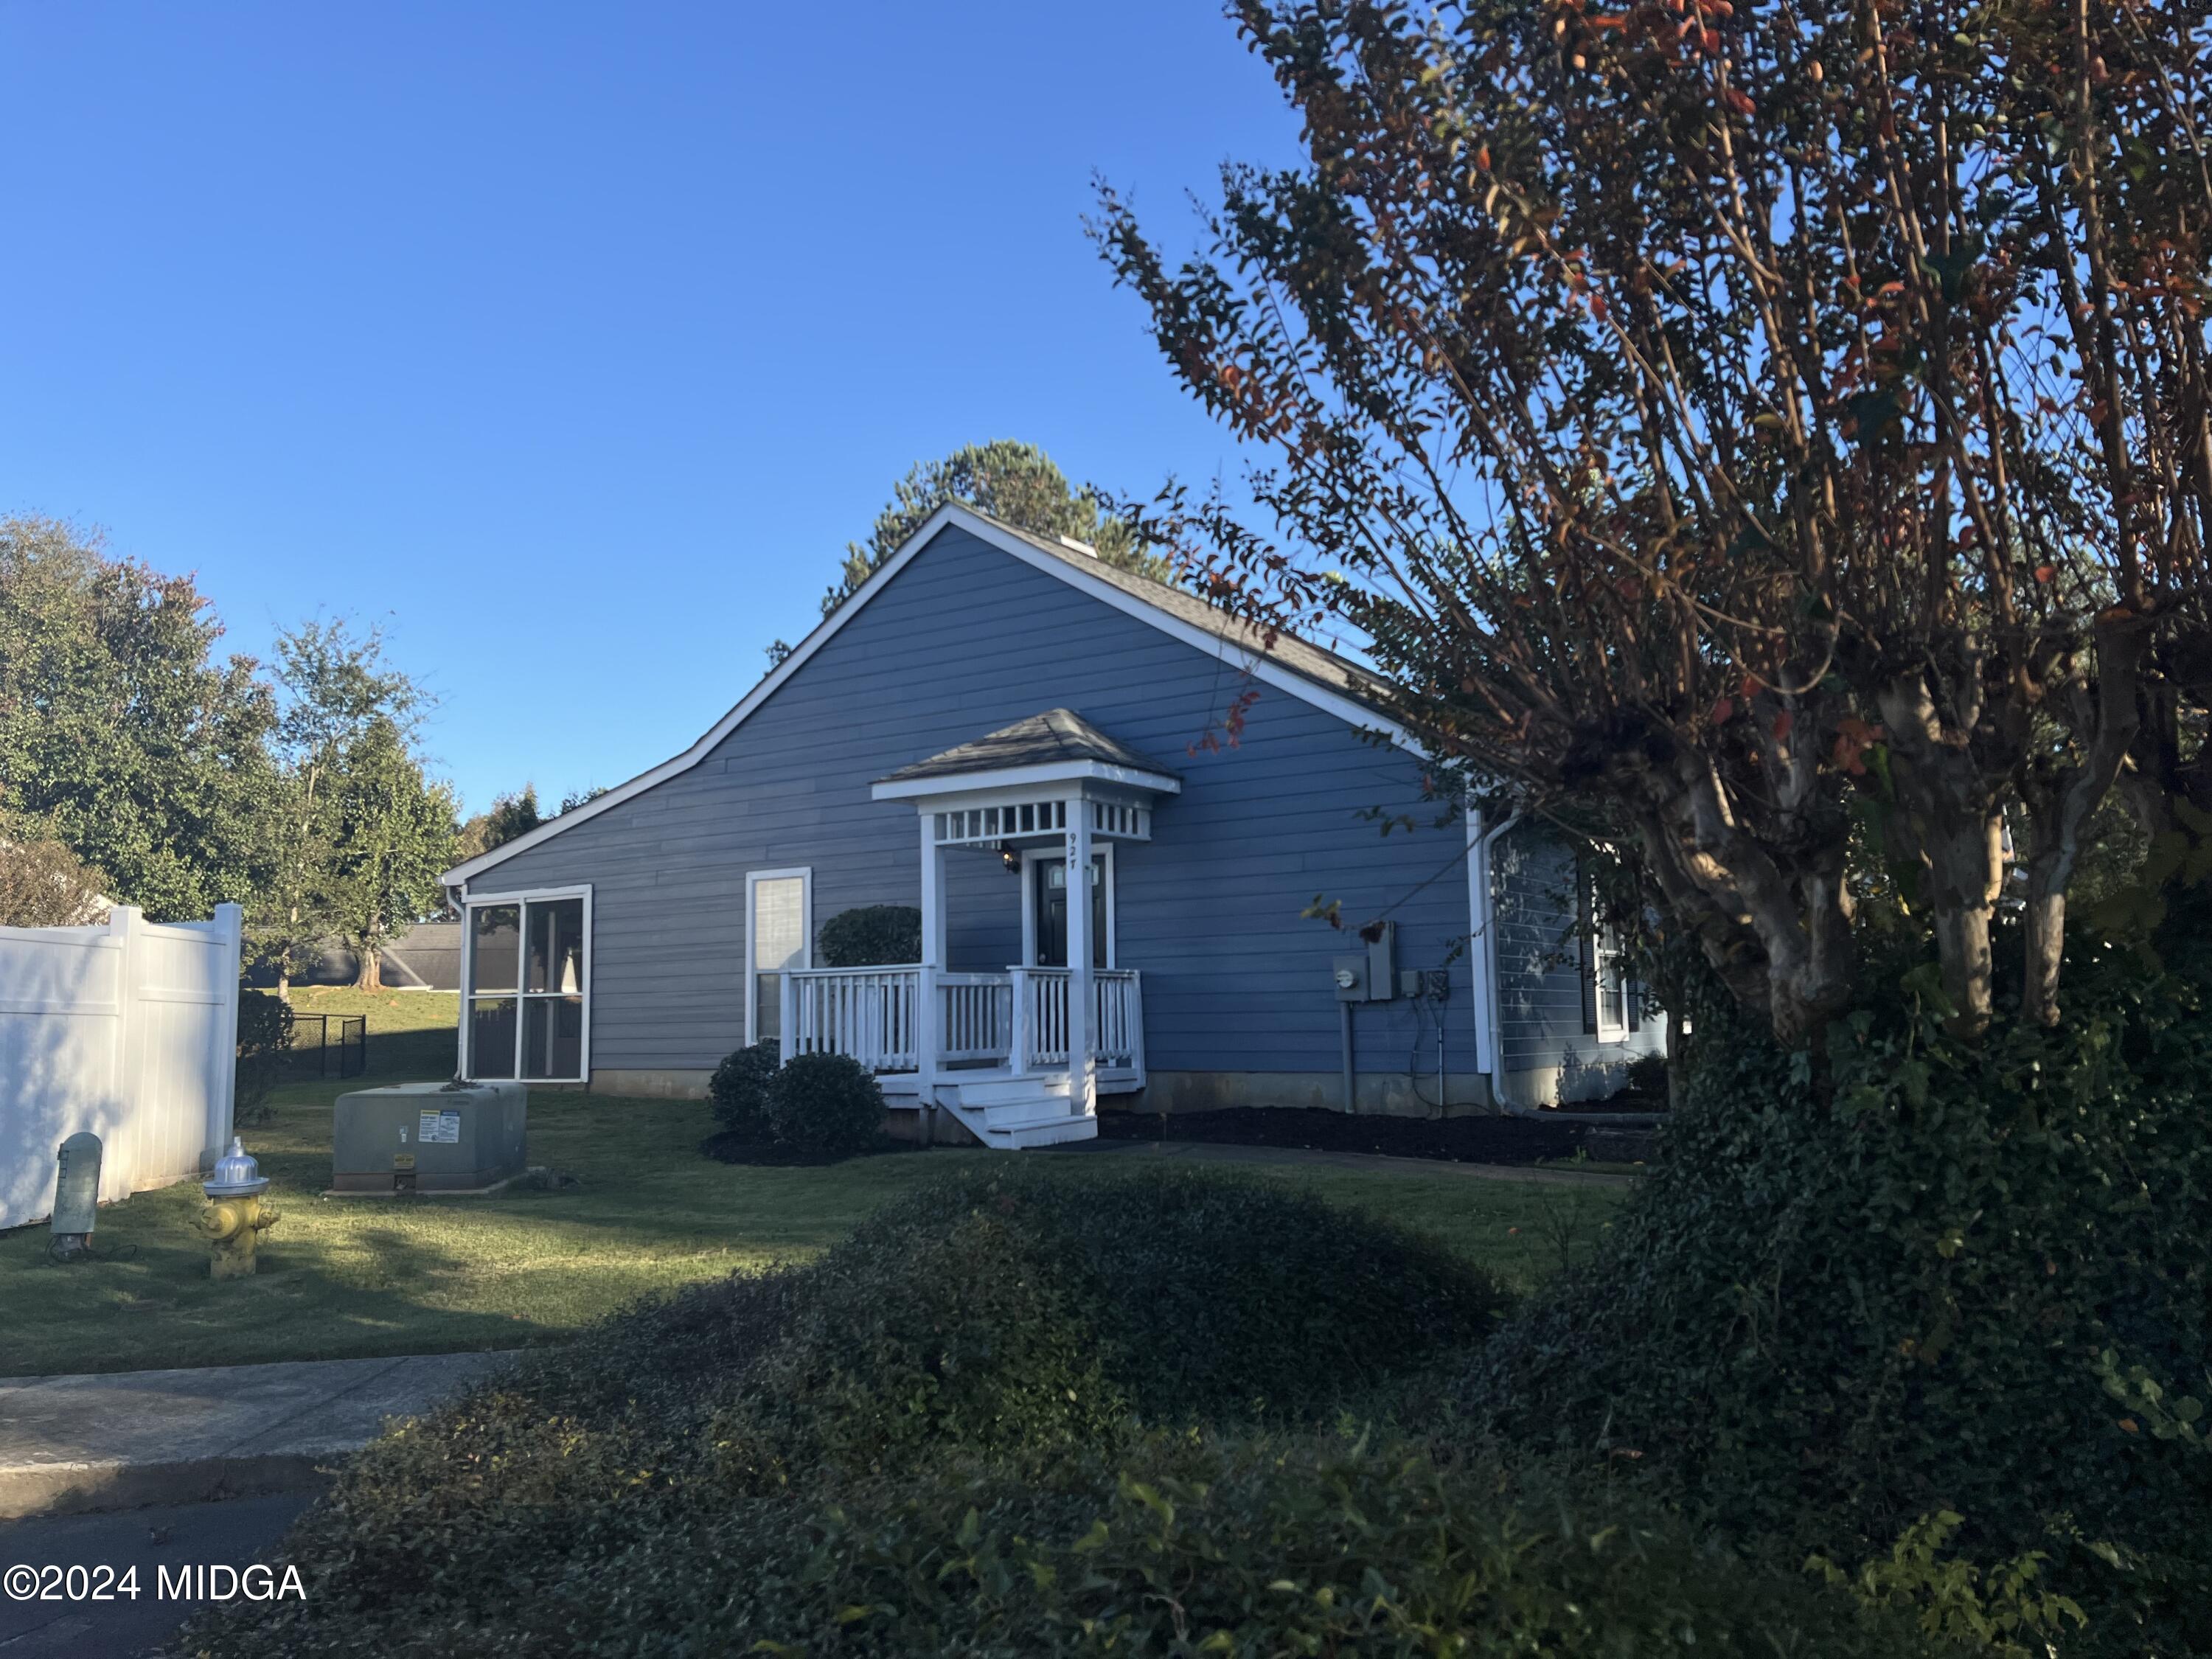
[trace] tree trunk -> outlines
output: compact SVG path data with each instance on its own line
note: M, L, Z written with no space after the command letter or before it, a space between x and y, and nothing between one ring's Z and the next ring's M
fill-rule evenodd
M2026 793L2033 843L2027 861L2026 960L2021 1003L2023 1016L2047 1028L2057 1024L2067 895L2090 819L2119 779L2124 760L2142 732L2139 696L2144 637L2130 619L2117 619L2100 627L2097 635L2097 678L2094 693L2077 682L2070 703L2083 760L2051 778L2031 772Z
M365 991L380 991L383 988L380 974L380 951L376 943L370 940L364 940L356 946L357 972L354 988Z

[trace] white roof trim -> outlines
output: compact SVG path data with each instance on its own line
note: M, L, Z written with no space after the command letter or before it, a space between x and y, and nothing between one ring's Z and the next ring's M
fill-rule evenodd
M1094 760L1073 760L939 775L915 779L887 781L872 784L872 799L880 800L939 798L979 791L1023 787L1041 784L1075 781L1098 781L1158 793L1180 793L1181 783L1175 776Z
M957 501L941 507L714 726L684 752L525 834L444 872L440 880L447 887L462 885L486 870L694 768L813 657L945 528L955 525L982 542L1219 660L1231 663L1259 680L1362 728L1384 732L1397 744L1419 755L1426 751L1401 726L1285 666L1258 646L1244 647L1182 619L1037 546Z

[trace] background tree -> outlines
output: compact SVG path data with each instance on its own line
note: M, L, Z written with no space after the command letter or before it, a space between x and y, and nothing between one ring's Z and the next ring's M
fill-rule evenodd
M136 562L108 558L94 538L51 520L0 520L0 788L9 808L44 825L42 832L102 872L109 897L141 906L155 920L205 918L221 901L248 901L266 873L261 824L276 778L264 744L274 713L250 658L214 659L222 630L190 577L164 576Z
M445 900L439 876L454 862L458 830L453 795L445 785L430 781L410 748L405 727L389 715L379 714L345 750L332 775L327 809L327 853L315 878L316 910L357 957L357 988L380 990L380 948L392 935L436 913Z
M1106 510L1097 491L1075 489L1042 450L1024 442L1000 440L963 447L942 459L916 465L896 487L893 499L878 515L866 543L849 543L841 579L823 597L823 613L828 616L933 514L951 501L963 502L1048 539L1064 536L1091 545L1105 562L1159 580L1170 580L1172 568L1141 542L1125 520ZM780 642L769 648L771 668L781 661Z
M353 820L343 818L337 795L350 767L364 763L386 766L388 743L407 744L429 703L426 695L408 676L386 661L380 629L357 635L343 618L310 620L277 639L276 677L284 700L272 734L279 769L274 810L267 820L269 877L253 909L257 953L276 968L279 998L289 996L289 978L337 927L338 911L357 919L357 906L337 902L344 835L364 835L359 816L369 797L352 797Z
M461 826L456 849L456 858L465 860L477 856L532 830L544 822L533 783L526 783L520 790L497 795L488 811L470 817Z
M559 803L556 816L564 815L607 793L609 787L592 785L566 793Z
M1659 0L1603 12L1574 0L1473 0L1431 15L1389 3L1240 1L1231 9L1303 120L1303 166L1227 170L1206 256L1173 270L1110 191L1096 230L1118 276L1144 298L1167 360L1198 398L1273 459L1251 481L1271 530L1171 491L1152 533L1183 545L1220 601L1269 624L1343 622L1367 639L1400 714L1466 777L1508 781L1525 805L1596 824L1636 851L1674 926L1785 1042L1813 1043L1855 998L1856 845L1932 937L1960 1033L1979 1032L1995 1000L1990 918L2005 884L2004 815L2024 827L2025 1012L2055 1021L2066 896L2090 821L2118 779L2157 845L2200 842L2212 829L2204 545L2212 469L2203 277L2212 201L2204 137L2204 6L1888 4Z
M76 927L97 923L105 918L108 907L106 876L83 864L66 845L43 832L41 827L0 816L0 926L30 927Z

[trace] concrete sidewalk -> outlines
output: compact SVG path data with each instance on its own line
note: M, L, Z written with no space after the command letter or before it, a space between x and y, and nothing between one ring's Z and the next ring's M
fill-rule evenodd
M1490 1164L1334 1150L1209 1142L1097 1139L1040 1150L1051 1156L1168 1157L1186 1162L1309 1167L1368 1173L1442 1175L1512 1182L1559 1185L1627 1185L1634 1176L1613 1171L1579 1170L1571 1168Z
M301 1489L320 1484L325 1467L375 1437L388 1418L416 1415L510 1357L503 1353L306 1362L0 1380L0 1519L192 1502L213 1497Z

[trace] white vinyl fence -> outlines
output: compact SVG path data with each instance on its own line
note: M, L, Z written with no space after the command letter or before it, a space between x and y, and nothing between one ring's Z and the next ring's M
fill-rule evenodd
M100 1134L105 1148L99 1198L107 1202L195 1175L226 1147L232 1130L241 923L240 907L226 903L208 923L149 924L134 907L117 906L105 927L0 930L0 1229L41 1219L51 1209L58 1146L80 1129Z

